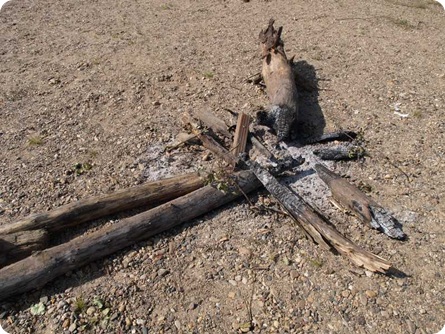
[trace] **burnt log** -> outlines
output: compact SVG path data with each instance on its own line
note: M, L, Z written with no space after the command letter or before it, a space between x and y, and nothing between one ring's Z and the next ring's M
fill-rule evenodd
M402 226L395 217L394 217L384 208L368 196L355 186L350 183L321 164L316 164L314 168L321 179L327 184L331 191L334 200L341 206L353 212L361 221L382 232L392 238L402 240L406 239L406 235L402 230Z
M276 132L278 141L284 140L289 137L292 124L296 121L298 114L298 94L294 74L292 67L292 61L288 60L284 50L284 44L281 38L282 26L275 30L274 25L274 20L271 19L267 29L261 31L259 35L261 54L263 59L262 64L262 76L265 83L268 97L270 101L270 110L266 113L262 112L258 114L258 121L273 128Z
M327 219L324 217L299 195L293 192L288 188L280 184L275 177L257 163L248 159L246 163L251 171L253 172L264 186L280 203L303 229L311 239L323 247L329 249L334 249L351 260L354 264L374 272L386 273L391 269L391 264L384 259L361 248L342 235L332 226L326 223Z

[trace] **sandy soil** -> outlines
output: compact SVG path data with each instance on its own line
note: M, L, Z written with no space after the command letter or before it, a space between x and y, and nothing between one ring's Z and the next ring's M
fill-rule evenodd
M0 322L9 333L290 333L436 333L445 323L445 238L444 233L445 151L445 15L441 6L429 0L329 0L321 1L199 0L193 1L11 0L0 11L0 219L3 224L92 195L107 193L152 179L196 169L203 152L176 153L166 160L160 152L182 128L178 115L183 111L210 110L229 122L231 116L225 109L255 114L257 108L268 104L264 91L244 80L261 69L257 36L271 16L282 26L286 52L305 64L321 82L319 92L301 95L302 129L311 133L347 128L362 132L370 156L362 162L335 163L334 169L368 191L399 218L410 239L401 243L359 224L355 218L332 208L329 213L339 230L364 247L391 261L406 277L391 277L371 274L311 243L287 218L270 213L259 214L250 210L246 201L238 201L193 222L63 276L40 290L1 303ZM72 166L89 163L93 167L76 174ZM268 199L265 192L252 195L251 200ZM317 115L317 121L303 121L307 115ZM43 310L36 315L34 305L41 303ZM93 225L110 224L109 218Z

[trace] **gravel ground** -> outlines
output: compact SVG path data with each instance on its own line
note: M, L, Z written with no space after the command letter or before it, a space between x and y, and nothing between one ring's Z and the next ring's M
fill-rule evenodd
M257 108L267 105L267 98L261 89L245 80L261 70L257 36L272 16L283 29L286 51L320 82L319 92L301 94L301 122L297 129L311 134L341 129L361 131L369 156L364 161L335 163L330 166L396 213L409 237L405 242L394 241L358 222L354 217L339 211L329 203L328 193L314 174L287 179L287 183L326 212L341 232L363 247L391 261L406 276L400 277L377 275L353 266L347 259L325 251L307 240L288 218L271 211L256 212L242 199L200 218L60 277L42 289L0 303L0 324L10 333L414 333L437 333L445 323L444 234L445 146L445 38L445 13L433 0L372 0L365 2L346 0L304 1L269 0L126 1L84 0L12 0L1 7L0 18L0 224L6 224L31 213L42 212L88 196L108 193L153 179L197 169L204 152L191 148L164 157L162 150L181 130L180 113L209 109L227 121L233 121L225 108L254 115ZM275 207L276 203L263 191L250 195L250 201ZM90 231L83 227L55 237L52 243ZM94 222L92 230L122 218L117 216ZM306 153L308 160L301 170L310 171L312 157ZM293 146L294 155L302 152Z

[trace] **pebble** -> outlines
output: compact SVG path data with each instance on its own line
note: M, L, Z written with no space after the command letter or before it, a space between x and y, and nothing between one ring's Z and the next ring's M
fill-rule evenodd
M377 292L372 290L366 290L365 293L368 298L375 298L377 296Z
M174 323L176 328L179 330L181 329L181 324L179 320L175 320Z
M159 269L157 273L159 277L163 277L167 275L170 272L166 269L164 268L160 268L162 269Z
M86 312L87 315L91 316L95 311L95 307L92 307L92 306L88 308Z
M48 296L44 296L40 298L40 302L44 304L46 304L48 301Z
M228 281L229 283L230 284L234 286L238 285L236 284L238 283L234 280L230 280Z
M75 323L73 323L69 326L68 330L71 332L74 332L76 330L77 326Z
M67 305L67 302L64 300L62 300L58 302L57 307L59 309L60 309Z
M197 304L193 302L192 302L188 305L187 309L190 310L194 310L197 306Z
M145 323L146 321L142 319L137 319L136 322L137 325L145 325Z
M142 327L142 333L144 334L148 334L148 329L146 327Z
M126 306L123 302L119 304L118 311L121 312L125 311L126 307Z
M234 291L230 291L228 294L228 297L232 299L234 299L236 294L235 293Z
M62 327L65 329L69 327L70 325L70 319L65 319L63 323L62 322Z
M415 334L417 328L415 324L409 319L407 319L406 322L408 329L408 333L411 334Z

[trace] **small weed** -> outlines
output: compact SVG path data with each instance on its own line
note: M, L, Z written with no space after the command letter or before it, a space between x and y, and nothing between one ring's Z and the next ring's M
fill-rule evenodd
M205 78L210 79L214 77L214 73L210 71L206 72L204 72L203 75Z
M394 24L402 28L407 30L416 29L416 26L410 23L409 22L409 21L405 19L401 19L397 18L387 17L388 20Z
M319 259L312 259L308 261L310 262L309 263L313 266L319 268L321 268L323 265L323 261Z
M417 110L413 112L413 117L417 118L418 119L422 118L422 112L419 110Z
M79 296L78 298L77 296L74 302L73 308L74 312L78 314L82 312L86 307L86 303L82 296Z
M44 142L42 137L38 135L34 135L36 136L30 136L28 139L28 144L31 146L36 146L44 144L42 143Z
M99 153L95 150L90 150L89 152L89 156L92 158L96 158L97 157Z
M73 165L72 169L77 177L92 169L93 166L89 163L87 162L85 163L77 163L74 165Z
M171 4L162 4L161 7L162 10L170 10L174 8L175 7Z

